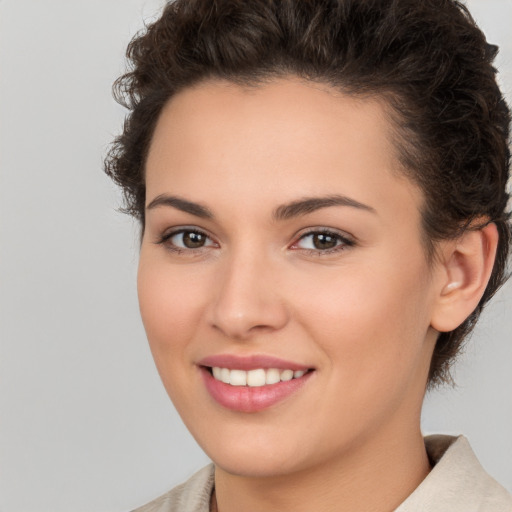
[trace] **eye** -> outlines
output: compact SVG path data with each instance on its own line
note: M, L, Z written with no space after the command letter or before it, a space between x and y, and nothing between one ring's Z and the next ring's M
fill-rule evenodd
M335 232L324 230L320 231L311 231L301 236L297 242L293 244L292 249L299 249L319 253L329 253L342 250L346 248L354 245L354 241L347 237Z
M202 231L191 229L181 229L163 235L157 243L164 244L171 249L177 251L200 249L206 247L218 245L207 235Z

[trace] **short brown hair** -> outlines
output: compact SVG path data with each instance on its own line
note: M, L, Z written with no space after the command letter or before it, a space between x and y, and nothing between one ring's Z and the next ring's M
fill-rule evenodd
M384 97L392 108L398 133L396 144L406 175L423 189L425 200L422 217L427 250L432 256L436 241L456 237L476 221L496 224L499 234L499 245L490 281L476 310L454 331L439 334L431 365L429 384L450 380L449 368L463 341L475 324L483 307L504 281L511 236L510 215L507 211L508 194L506 190L510 164L510 112L497 85L493 62L498 47L489 44L464 5L455 0L177 0L167 4L160 18L131 40L126 54L132 68L115 82L115 99L130 110L121 135L114 141L105 162L106 173L124 190L125 210L140 220L144 229L145 176L144 166L155 125L165 103L181 89L211 78L219 78L242 84L256 84L290 74L331 85L350 95Z

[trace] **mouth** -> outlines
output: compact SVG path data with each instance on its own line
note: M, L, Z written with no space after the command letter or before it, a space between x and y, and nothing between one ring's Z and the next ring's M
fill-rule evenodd
M216 356L202 361L198 365L206 389L215 402L225 408L235 412L254 413L268 409L298 394L306 385L315 373L315 369L306 367L302 365L266 357L239 358L228 356Z
M206 369L215 380L231 386L240 387L238 386L257 387L276 385L281 382L287 382L296 379L300 379L307 373L313 371L312 369L304 370L281 369L275 368L259 368L251 370L233 369L214 366L216 367L206 367Z

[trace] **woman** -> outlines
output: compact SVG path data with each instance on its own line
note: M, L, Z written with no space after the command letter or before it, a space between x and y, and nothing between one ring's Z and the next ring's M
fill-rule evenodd
M510 240L506 185L509 173L509 111L497 86L492 62L495 53L460 2L444 0L302 1L179 0L168 5L159 20L131 42L128 52L133 68L117 82L118 99L132 110L107 159L107 171L125 192L126 210L141 220L142 236L138 282L140 307L150 346L164 386L189 430L215 464L138 511L375 510L512 511L512 497L482 470L465 439L442 436L423 439L420 429L420 411L426 388L450 379L448 369L485 304L503 281Z

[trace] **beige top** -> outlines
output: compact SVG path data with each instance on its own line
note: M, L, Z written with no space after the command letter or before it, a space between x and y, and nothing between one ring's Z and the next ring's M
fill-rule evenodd
M466 438L462 436L456 437L437 435L424 438L429 458L434 467L430 473L415 491L397 508L395 512L512 512L512 495L486 473L478 461ZM162 496L132 512L209 512L210 499L214 484L214 467L212 463L195 474L186 482L176 487Z

